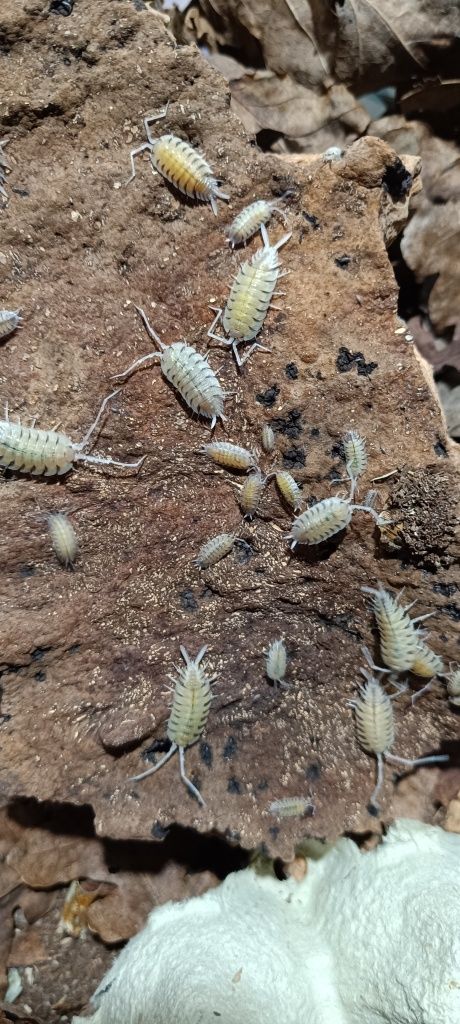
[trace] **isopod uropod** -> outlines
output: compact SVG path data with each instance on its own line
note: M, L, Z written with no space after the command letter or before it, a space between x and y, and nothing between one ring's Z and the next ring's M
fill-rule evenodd
M58 559L66 568L73 568L79 547L76 533L72 524L66 515L62 513L56 513L48 516L47 522L53 548Z
M200 451L211 459L217 464L225 468L246 472L248 470L257 468L257 460L255 454L244 447L227 442L211 442L213 443L203 445Z
M5 339L18 328L21 326L22 318L20 315L20 310L8 310L4 309L0 311L0 342Z
M267 224L275 211L285 220L284 211L277 206L277 200L270 201L266 200L257 200L247 206L238 213L229 227L227 235L228 240L231 244L232 248L249 240L262 226ZM280 196L278 201L281 202L292 192L289 189Z
M249 474L243 485L237 485L240 489L238 500L240 506L246 518L252 518L256 513L266 482L266 478L258 471Z
M168 676L174 684L173 700L167 728L167 735L172 745L165 755L154 765L146 771L131 778L130 781L138 781L158 771L174 754L177 749L179 753L180 777L201 805L206 805L199 791L185 774L185 764L184 757L186 748L197 742L201 736L206 724L212 698L211 686L216 677L207 677L200 664L208 648L203 646L195 659L191 660L185 648L181 646L180 651L186 666L178 669L178 678Z
M298 544L306 544L311 545L320 543L327 540L344 529L349 525L354 510L362 510L368 512L379 523L379 516L370 505L351 504L350 500L334 496L322 500L312 505L297 517L291 525L291 531L285 539L291 540L291 550Z
M415 629L415 624L429 616L422 616L416 619L411 619L407 613L411 605L404 607L399 604L398 600L380 586L379 589L367 587L362 587L363 592L371 594L372 598L372 605L379 632L381 653L385 665L394 671L399 672L411 670L417 655L422 635Z
M289 240L291 233L285 234L274 246L270 245L268 234L263 224L261 230L264 244L252 257L241 265L235 277L225 309L216 309L216 316L208 332L208 336L223 346L231 347L239 369L243 365L255 349L265 349L255 341L244 356L240 357L238 347L243 341L252 341L261 330L274 293L277 281L286 271L281 273L277 250ZM224 330L229 338L223 338L213 332L221 317Z
M261 440L262 448L265 453L270 453L274 450L275 446L275 435L273 430L269 424L264 424L262 429Z
M280 687L283 683L287 666L287 654L284 642L281 638L272 642L269 646L266 657L266 676Z
M151 136L149 127L152 123L165 117L167 112L167 108L157 115L144 118L144 125L148 141L130 152L132 173L126 184L130 183L136 175L134 157L148 149L152 166L159 172L183 194L203 202L209 202L214 214L217 215L217 199L228 200L229 196L221 191L211 168L203 156L188 143L173 134L163 135L156 139Z
M371 804L378 808L376 799L383 783L383 765L384 759L392 763L405 765L411 767L432 763L444 762L448 760L448 755L437 755L415 759L407 759L391 754L390 749L394 742L395 736L394 715L390 696L383 689L379 681L365 670L361 670L366 679L365 685L360 687L358 697L349 703L354 708L358 741L361 747L368 753L374 754L377 760L377 783L370 800Z
M66 435L60 432L24 426L20 422L14 423L8 419L8 407L6 407L4 420L0 420L0 465L13 470L34 475L52 476L65 474L73 468L75 462L80 461L97 464L107 464L122 468L138 468L144 460L145 456L135 462L121 462L112 458L86 454L85 449L104 412L109 401L119 393L119 389L105 398L94 421L81 442L75 443Z
M345 457L347 474L351 482L350 499L353 499L356 488L357 481L364 471L367 464L367 456L365 440L355 431L348 431L343 440L343 445Z
M123 373L114 375L113 379L125 380L140 367L159 359L160 368L165 377L179 393L186 404L197 414L211 421L211 430L219 419L224 423L223 406L225 395L217 378L207 360L191 346L181 341L172 343L168 346L163 343L150 324L144 310L135 306L142 319L149 336L161 351L150 353L138 359Z
M288 797L272 801L269 805L269 813L279 818L311 816L314 814L314 805L310 799L302 797Z

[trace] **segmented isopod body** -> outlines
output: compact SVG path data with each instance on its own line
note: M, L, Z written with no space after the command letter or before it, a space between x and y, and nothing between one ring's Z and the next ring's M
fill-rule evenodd
M0 342L5 339L19 327L22 321L20 314L20 310L4 310L0 310Z
M314 805L310 799L301 797L288 797L270 802L269 809L269 813L281 819L291 817L313 816L314 811Z
M207 360L191 346L181 341L165 346L150 324L144 311L135 305L135 308L140 315L149 336L159 348L161 352L154 352L138 359L123 373L114 375L113 379L125 380L140 367L159 359L160 368L164 376L180 395L184 401L193 412L211 421L211 430L219 419L224 422L223 408L225 395L217 378Z
M227 442L213 442L202 446L201 451L216 463L224 468L246 472L246 471L257 467L257 460L254 453L240 446Z
M269 201L265 200L257 200L244 208L234 219L228 230L227 237L232 247L244 243L255 234L262 226L267 224L276 210L284 220L284 212L277 205L277 200ZM287 190L278 200L280 202L290 193Z
M262 447L264 452L268 454L274 450L275 446L275 435L273 430L270 425L266 424L265 423L262 429L261 440Z
M303 503L303 495L297 483L289 472L285 471L280 471L275 474L276 484L282 496L285 500L295 511L301 508Z
M436 675L442 675L444 671L444 665L443 660L440 656L430 649L426 643L420 641L417 647L416 655L411 667L411 671L414 675L425 678L431 678Z
M108 464L123 468L138 468L144 460L144 457L133 463L121 462L108 457L88 455L85 449L102 416L108 402L118 393L118 389L104 400L93 424L79 443L74 442L65 434L51 430L46 430L11 422L8 418L7 408L4 420L0 420L0 465L13 470L34 475L52 476L65 474L71 470L77 461L99 464Z
M343 445L345 457L347 474L351 482L351 489L350 498L352 499L354 495L358 478L363 474L367 464L367 458L366 445L364 439L355 431L349 431L345 436L343 440Z
M66 568L72 568L74 564L78 551L78 541L76 533L70 521L66 515L62 513L53 514L48 517L48 526L53 548L58 559Z
M217 677L207 677L200 665L207 650L206 646L202 647L195 659L191 660L185 648L181 646L180 651L186 666L179 668L177 678L168 676L174 684L173 701L167 728L167 735L172 745L158 763L139 775L132 777L130 781L138 781L156 772L178 749L179 753L180 775L189 790L203 807L206 803L197 789L185 774L184 756L186 748L198 741L206 725L212 698L211 685Z
M411 669L416 658L421 639L414 625L414 620L410 619L405 608L401 606L395 598L381 587L378 589L363 587L363 592L371 594L373 611L375 616L379 632L381 653L385 665L397 672L403 672Z
M213 213L217 214L217 198L228 200L229 196L220 190L218 182L205 158L187 142L172 134L165 134L156 139L151 136L149 126L154 122L166 116L166 110L155 116L144 118L144 125L148 141L139 147L132 150L130 154L132 173L126 184L133 180L136 174L133 157L148 149L152 166L182 193L199 201L210 203Z
M245 517L252 518L257 511L266 481L265 477L258 471L249 474L244 484L240 485L240 492L238 497L238 501Z
M350 523L352 515L352 507L347 500L337 497L329 497L311 506L293 521L290 532L287 538L292 541L291 550L299 543L311 545L323 542L342 530Z
M217 563L231 551L235 543L236 537L234 534L222 533L208 540L201 548L194 562L199 568L207 568Z
M261 229L264 244L249 261L245 261L237 272L225 309L219 309L208 333L209 337L217 341L220 345L232 347L238 367L241 367L253 351L264 347L255 342L241 359L237 346L243 342L253 340L261 330L274 293L277 281L280 276L280 265L277 250L289 240L291 233L287 234L275 245L271 247L265 225ZM223 338L213 332L221 317L224 330L229 337Z
M287 654L285 645L283 639L273 641L269 646L266 657L266 673L269 679L276 683L277 685L281 685L285 677L287 665Z
M451 703L455 706L460 706L460 666L453 664L449 666L449 673L445 673L445 677L447 681L447 691L450 703Z

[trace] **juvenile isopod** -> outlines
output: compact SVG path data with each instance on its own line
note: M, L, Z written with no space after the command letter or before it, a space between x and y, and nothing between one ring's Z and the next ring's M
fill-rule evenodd
M359 696L353 701L349 702L354 709L358 742L366 752L375 755L377 762L377 783L370 800L371 804L378 808L376 799L383 783L384 760L413 768L423 764L444 762L448 760L448 755L437 755L415 759L407 759L391 754L390 749L394 742L395 736L394 714L390 696L383 689L379 681L366 670L362 670L367 682L359 690Z
M0 311L0 342L5 339L17 329L21 326L22 318L20 315L20 310L8 310L4 309Z
M261 442L263 450L267 454L272 452L275 447L275 435L273 430L269 424L264 424L261 435Z
M174 754L177 749L179 753L180 777L201 805L206 805L199 791L185 774L185 750L200 739L206 724L212 698L211 686L216 677L207 677L200 664L208 648L203 646L195 659L191 660L185 648L181 646L180 651L186 665L177 669L178 677L168 676L174 684L173 700L167 728L167 736L172 745L165 755L154 765L146 771L131 778L130 781L138 781L158 771Z
M209 337L223 346L231 347L239 369L243 365L255 349L267 350L260 343L254 342L244 356L240 357L238 346L245 341L252 341L261 330L276 287L277 280L287 272L280 273L280 265L277 251L291 238L291 233L286 234L274 246L270 245L266 228L262 224L261 231L264 244L250 259L241 265L235 277L225 309L217 309L215 318L208 333ZM214 333L214 329L221 318L224 331L230 337L224 338Z
M206 419L211 419L211 431L219 418L224 423L223 407L225 395L217 378L207 360L191 346L181 341L172 343L168 346L163 343L150 324L144 311L135 305L135 308L140 315L149 336L161 351L150 353L138 359L123 373L115 375L112 379L125 380L142 366L158 360L162 373L192 411Z
M287 664L287 654L284 642L282 639L271 642L266 655L266 676L278 686L282 686L286 672Z
M148 142L130 151L130 157L132 173L126 183L130 183L136 175L134 157L148 149L152 166L182 193L199 201L210 203L213 213L217 215L217 199L228 200L229 196L220 190L218 182L205 158L187 142L172 134L165 134L156 139L151 136L149 127L152 123L166 117L167 107L160 114L144 118L144 125Z
M245 481L243 485L237 485L240 489L238 501L245 518L253 518L258 508L266 482L266 478L258 471L250 473Z
M203 445L200 451L217 464L225 468L245 472L251 469L257 468L257 459L253 452L241 446L226 442L211 442L213 443Z
M277 471L274 475L277 488L288 505L296 511L300 509L304 502L302 492L296 481L288 471Z
M269 805L269 813L281 819L291 817L302 817L306 816L311 817L314 813L314 805L310 799L302 797L288 797L273 801Z
M266 200L257 200L244 208L234 219L228 230L227 238L233 248L237 245L244 243L261 229L262 225L267 225L275 211L279 214L285 222L285 216L284 211L277 206L277 200L270 201ZM292 192L288 190L280 196L278 201L281 202Z
M236 540L236 534L222 533L208 540L201 548L193 562L200 568L207 568L214 565L222 559L232 550Z
M81 461L96 464L105 464L123 468L138 468L144 460L145 456L135 462L121 462L112 458L87 454L85 450L92 435L97 427L109 401L119 393L119 389L105 398L94 421L81 442L75 443L65 434L51 430L39 429L33 426L27 427L19 423L13 423L8 418L8 408L6 407L4 420L0 420L0 465L13 470L34 475L52 476L65 474L71 470L76 462Z
M447 693L451 704L460 708L460 666L456 664L451 664L449 667L449 672L444 674L447 681Z
M404 607L399 604L398 600L380 586L379 589L367 587L362 587L363 592L371 594L372 598L372 606L379 632L381 654L384 665L398 673L412 669L422 637L415 627L416 623L429 616L422 616L412 620L407 613L411 605Z
M367 465L367 458L366 445L364 439L355 431L348 431L343 440L343 444L346 466L346 471L351 483L350 499L353 499L358 479L364 471Z
M62 513L48 515L48 527L54 551L60 563L66 568L72 568L76 559L79 546L77 536L73 526L68 517Z
M351 521L353 510L362 510L368 512L379 523L379 516L370 505L361 505L353 504L347 499L334 496L322 500L309 507L294 520L291 526L291 531L286 538L291 541L291 550L298 544L314 545L324 542L347 527Z

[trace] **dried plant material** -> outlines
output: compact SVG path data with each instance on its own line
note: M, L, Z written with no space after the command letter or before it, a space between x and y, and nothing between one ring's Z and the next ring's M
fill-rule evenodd
M458 268L460 264L460 199L449 201L441 206L424 203L407 226L401 244L401 250L404 258L419 282L433 275L436 279L429 296L428 305L429 314L436 330L440 332L460 322L460 293L458 277Z
M437 381L437 387L447 424L447 428L450 436L456 440L460 440L460 384L453 388L443 381ZM457 367L460 371L460 351L459 349Z
M23 882L34 888L43 888L72 881L76 878L87 877L105 878L107 870L105 865L103 845L99 840L72 836L60 836L42 829L25 830L21 840L8 856L8 864L16 870Z
M76 880L70 884L62 910L59 923L59 931L78 939L86 930L88 925L88 911L92 904L97 900L110 894L116 887L113 883L86 881L82 883Z

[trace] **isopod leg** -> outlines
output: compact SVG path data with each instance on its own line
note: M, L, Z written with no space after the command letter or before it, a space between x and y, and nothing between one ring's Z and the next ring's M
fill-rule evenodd
M169 107L170 102L169 99L164 109L159 113L155 115L147 116L143 119L144 126L149 145L152 145L155 141L150 134L149 125L157 121L165 118Z
M419 700L422 695L428 692L432 689L432 680L431 680L423 686L420 690L413 694L411 699L412 707Z
M207 331L208 336L216 340L220 340L219 337L214 334L214 330L222 316L223 310L222 308L210 307L212 309L217 313L210 328L208 332Z
M185 750L183 747L179 747L180 775L182 780L186 786L199 802L201 806L205 806L205 802L199 791L185 774Z
M385 752L385 757L388 762L409 767L415 767L431 763L444 763L449 761L449 755L436 755L414 759L408 759Z
M75 446L79 451L83 451L92 435L97 427L109 401L118 394L120 389L117 389L105 398L102 403L94 422L86 433L83 439L79 444Z
M370 798L370 803L378 810L380 809L376 799L382 787L384 778L384 764L383 757L381 753L376 753L377 763L377 782L374 790Z
M160 358L159 353L150 353L145 356L138 359L125 371L117 375L113 375L111 379L114 380L120 380L124 381L127 379L141 366Z
M155 343L162 352L166 347L156 332L151 325L145 312L142 308L135 305L134 307L140 316L143 322L145 328L149 336Z
M171 747L161 759L154 765L146 771L138 775L131 777L129 777L128 781L139 781L154 773L166 763L173 755L177 749L177 745L173 743Z
M234 340L232 344L232 349L235 356L236 361L238 368L242 368L245 363L253 352L258 349L265 352L271 352L271 349L264 346L259 343L255 343L251 345L249 349L242 358L239 356L238 348L239 340Z
M94 464L107 465L111 465L118 468L125 468L138 469L145 460L146 456L143 456L138 460L134 462L127 462L119 461L109 457L89 455L85 453L79 454L77 453L76 458L78 461L82 461ZM67 468L64 472L68 472ZM54 472L49 475L54 475Z
M136 171L134 161L134 157L138 155L143 151L151 149L151 143L147 142L136 148L130 151L130 159L132 172L129 178L125 181L125 185L129 184L134 179L136 175Z

